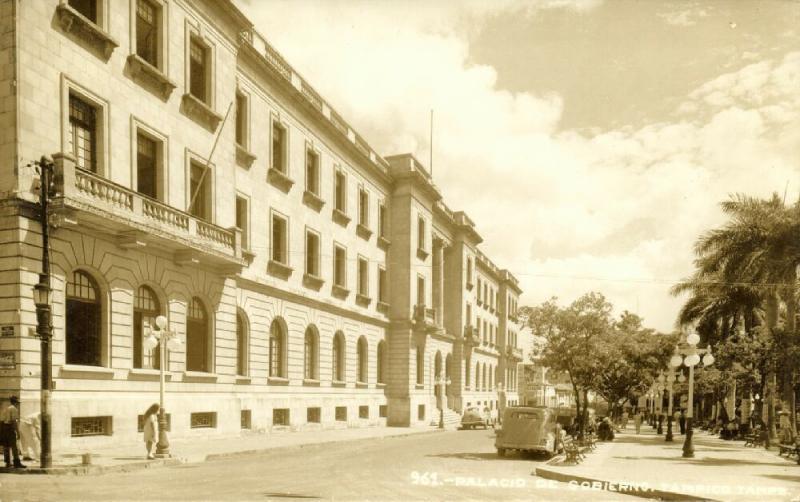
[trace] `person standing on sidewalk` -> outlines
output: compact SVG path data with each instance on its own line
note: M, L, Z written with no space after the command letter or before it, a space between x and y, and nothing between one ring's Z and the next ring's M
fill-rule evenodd
M11 459L13 454L13 467L18 468L25 468L26 466L21 463L17 443L19 435L18 425L19 419L19 412L18 410L19 400L17 396L11 396L9 400L10 404L0 414L0 443L2 443L5 466L8 468L12 466Z
M158 436L157 431L158 425L156 416L160 409L160 405L154 402L147 410L144 416L143 434L147 452L147 459L154 459L155 457L152 450L157 441Z
M684 409L681 409L680 412L679 420L680 434L685 434L686 418Z
M40 416L38 412L29 415L21 419L19 424L20 440L23 460L38 460L40 449L41 430L40 423Z
M641 411L637 410L635 415L634 418L634 423L637 436L639 434L640 434L642 419L642 415Z

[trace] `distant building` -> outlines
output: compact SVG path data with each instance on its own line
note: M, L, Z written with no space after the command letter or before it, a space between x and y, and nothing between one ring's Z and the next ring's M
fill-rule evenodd
M517 365L522 359L517 311L520 288L516 278L479 251L482 239L467 214L449 209L426 168L411 155L381 156L255 30L253 24L228 0L57 0L0 1L0 124L4 133L0 136L0 327L0 395L21 394L25 415L38 409L40 364L32 290L40 272L41 240L32 161L51 154L55 164L52 235L54 335L52 404L54 447L139 440L140 414L158 398L159 355L143 343L156 316L165 315L186 344L167 353L167 407L172 437L260 430L379 425L416 426L437 421L441 406L451 422L467 404L497 408L500 392L508 404L517 402Z

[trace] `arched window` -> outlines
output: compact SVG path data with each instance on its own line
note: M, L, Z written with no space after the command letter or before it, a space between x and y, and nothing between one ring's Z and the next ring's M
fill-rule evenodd
M274 319L270 327L269 348L269 377L286 378L284 351L285 350L286 336L282 322L278 319Z
M357 342L357 382L368 382L368 345L366 340L362 335Z
M207 372L210 370L209 335L209 321L206 309L199 298L193 297L189 304L187 312L186 341L186 369L189 371L196 371Z
M332 364L333 380L339 382L345 382L345 339L344 335L341 331L337 331L333 339L332 356Z
M143 285L137 289L134 297L133 344L133 368L151 368L158 369L160 364L160 344L151 350L144 349L143 344L145 338L149 336L147 331L147 327L156 328L155 319L161 312L160 304L156 295L150 287Z
M385 341L379 341L377 348L377 382L381 384L385 383L385 372L386 368L385 361Z
M102 336L100 291L94 280L86 272L75 270L66 285L66 364L73 364L97 366L102 366Z
M249 350L249 327L246 315L244 311L238 308L236 319L237 363L237 375L245 376L248 374Z
M318 380L318 334L316 328L312 325L307 327L304 338L304 378L310 380Z

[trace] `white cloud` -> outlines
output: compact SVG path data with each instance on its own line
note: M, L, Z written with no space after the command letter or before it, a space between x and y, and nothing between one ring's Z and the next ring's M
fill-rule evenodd
M668 24L676 26L692 26L697 24L698 20L707 17L709 14L707 8L700 7L696 4L690 4L688 8L686 3L673 4L668 10L656 14L660 17Z
M538 8L569 7L588 12L583 2L394 2L365 4L349 2L254 3L249 10L257 27L377 150L387 154L411 151L427 164L429 109L435 108L435 148L434 175L451 208L466 210L477 224L490 257L519 276L528 303L540 302L555 294L568 301L589 290L601 290L621 309L638 310L651 326L670 330L680 301L668 296L669 281L690 274L693 242L700 233L723 220L716 204L732 192L743 191L760 195L782 189L787 179L798 179L796 152L800 151L799 106L800 53L789 54L780 61L760 61L699 86L676 111L673 121L591 134L559 129L563 101L557 94L513 93L497 88L497 75L493 67L470 63L467 31L478 29L488 16L514 9L531 16Z

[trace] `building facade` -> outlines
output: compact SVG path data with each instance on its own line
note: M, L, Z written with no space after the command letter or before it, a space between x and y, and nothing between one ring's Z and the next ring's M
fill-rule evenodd
M21 394L25 415L39 409L40 357L32 292L41 270L42 244L34 160L49 155L54 163L50 223L53 301L53 447L137 440L144 410L158 398L160 354L144 343L156 316L163 314L184 343L164 353L171 437L305 428L380 425L416 426L438 421L440 408L451 421L469 404L493 408L518 401L516 368L521 359L516 312L520 289L513 275L497 266L478 249L482 239L467 215L447 207L426 168L411 155L381 156L258 34L249 20L228 0L0 0L0 126L0 269L1 395Z

